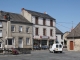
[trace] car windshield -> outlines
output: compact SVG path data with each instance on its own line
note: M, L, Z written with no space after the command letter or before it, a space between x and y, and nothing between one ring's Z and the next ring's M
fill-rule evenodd
M59 45L59 48L62 48L62 45Z
M56 45L56 48L58 48L58 45Z

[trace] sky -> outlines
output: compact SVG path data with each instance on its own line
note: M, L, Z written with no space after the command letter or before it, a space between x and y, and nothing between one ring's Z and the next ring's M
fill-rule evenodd
M56 19L56 27L61 31L64 33L64 32L69 31L71 30L72 26L75 27L80 21L80 0L0 0L0 10L6 11L9 12L17 13L21 13L21 8L25 8L26 9L35 11L43 13L46 11L47 13L48 14L54 18Z

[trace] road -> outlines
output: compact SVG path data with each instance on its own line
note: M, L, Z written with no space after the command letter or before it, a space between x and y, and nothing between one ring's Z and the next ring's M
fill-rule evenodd
M31 54L27 54L13 55L0 55L0 60L80 60L80 52L72 52L64 51L64 53L54 53L56 54L52 53L48 53L50 52L47 50L41 50L39 51L32 51L32 53Z

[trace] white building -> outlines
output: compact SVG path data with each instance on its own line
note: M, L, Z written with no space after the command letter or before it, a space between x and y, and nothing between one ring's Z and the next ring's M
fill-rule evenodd
M55 23L56 22L54 18L53 18L47 14L46 13L42 13L34 11L29 10L22 8L22 13L21 14L28 20L32 23L33 23L33 45L41 45L39 46L44 45L50 46L49 45L53 44L56 37Z
M63 35L63 34L57 27L56 29L56 37L59 43L60 43L64 44Z

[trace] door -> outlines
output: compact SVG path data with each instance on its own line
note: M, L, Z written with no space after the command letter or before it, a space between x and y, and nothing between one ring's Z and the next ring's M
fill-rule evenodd
M15 40L14 36L12 40L13 46L15 49Z
M73 42L74 41L70 41L70 50L73 50L74 49Z
M18 42L18 46L19 48L23 48L23 43L22 38L19 38Z

